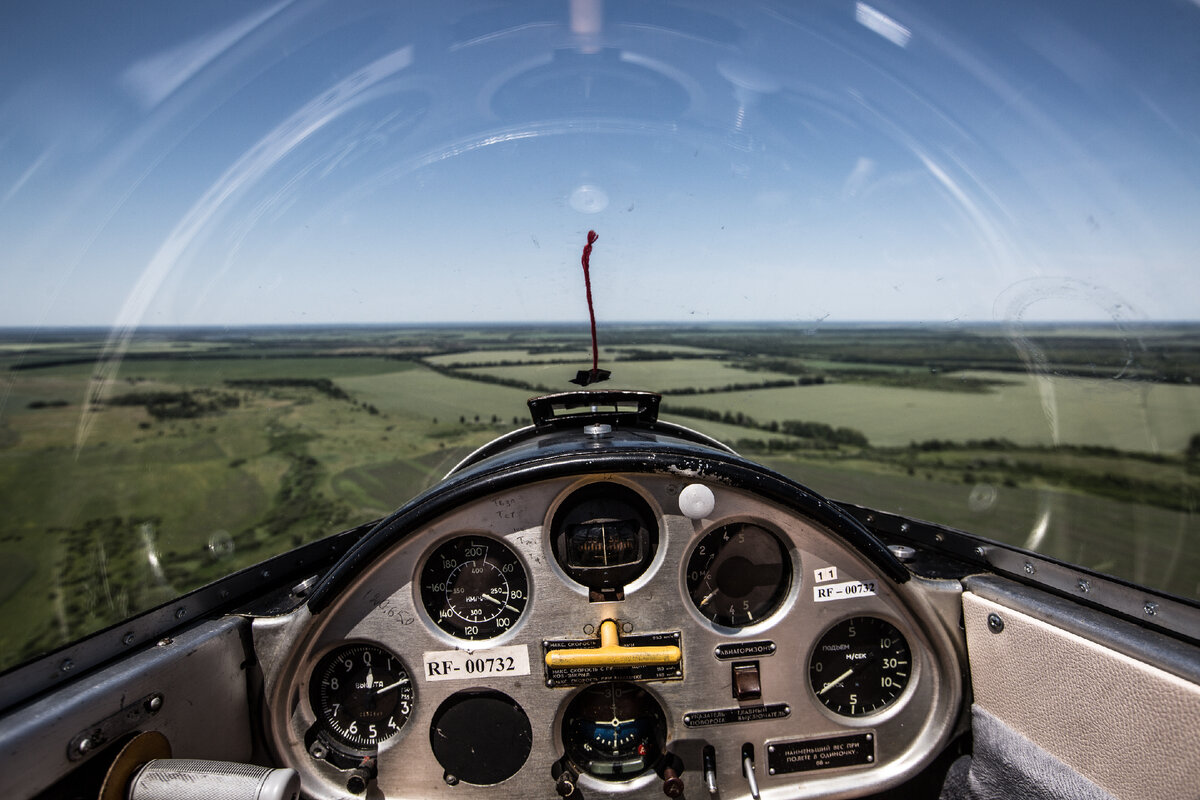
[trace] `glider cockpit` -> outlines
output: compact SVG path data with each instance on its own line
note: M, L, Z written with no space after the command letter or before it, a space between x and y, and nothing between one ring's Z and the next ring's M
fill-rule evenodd
M1053 562L932 526L829 501L694 431L657 420L657 394L580 391L531 400L535 423L476 451L434 488L378 523L313 545L219 583L129 624L173 628L149 645L10 712L2 729L7 796L118 797L182 797L228 784L231 797L389 798L562 796L567 797L1000 797L1121 797L1182 796L1196 779L1194 761L1169 756L1189 749L1200 712L1200 660L1187 632L1195 611L1163 597L1147 600L1175 630L1153 630L1057 595ZM1051 582L1038 589L1014 580L1013 557ZM1120 584L1087 574L1091 591L1123 603ZM101 657L118 632L94 636L78 657ZM45 658L17 675L27 681L45 680ZM1073 726L1090 715L1106 720L1081 737ZM30 776L21 763L59 764Z

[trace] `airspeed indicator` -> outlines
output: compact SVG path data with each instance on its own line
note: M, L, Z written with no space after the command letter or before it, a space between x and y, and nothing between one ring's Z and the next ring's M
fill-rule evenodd
M422 604L434 624L456 638L471 640L491 639L504 634L517 623L528 601L528 582L525 570L514 552L500 541L481 536L461 536L443 543L429 556L421 573L420 590Z

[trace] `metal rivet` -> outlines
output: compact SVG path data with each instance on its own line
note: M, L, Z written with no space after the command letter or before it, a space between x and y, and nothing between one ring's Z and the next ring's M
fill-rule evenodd
M1144 611L1147 616L1156 616L1158 612L1158 603L1151 601L1147 601L1144 606Z
M164 647L168 646L172 644L174 640L170 637L164 637L156 642L156 646L160 647Z
M318 578L315 576L311 576L298 584L292 589L292 593L294 596L301 597L306 596L316 583Z
M93 748L93 744L90 738L81 739L76 746L77 752L81 755L85 755Z
M60 672L65 673L70 672L75 666L73 661L68 658L61 662L59 669L60 669Z
M187 612L186 608L181 607L176 610L174 615L176 619L182 619L186 616Z
M125 634L122 640L123 646L129 646L133 644L135 640L135 634L131 631Z
M910 525L907 523L902 523L899 527L899 531L902 533L907 533L910 529Z
M443 776L446 784L450 786L456 786L459 782L459 778L447 772Z
M935 542L939 543L943 543L945 540L945 536L941 533L937 533L934 537Z
M314 759L322 760L326 757L327 751L325 747L318 742L314 742L309 749L310 754Z
M982 558L986 557L986 549L982 546L978 546L974 548L974 553L977 557Z
M1077 588L1082 592L1087 594L1090 590L1090 582L1086 579L1078 579Z
M998 634L1004 630L1004 623L1001 617L995 613L990 613L987 619L988 629L994 634Z
M1032 575L1036 573L1036 568L1032 562L1026 562L1024 566L1024 570L1027 574Z
M868 514L865 519L867 524L874 524L876 519L874 514Z
M768 752L770 753L774 753L775 751L775 746L771 745L769 746L768 747Z
M145 708L149 713L154 714L161 710L164 700L163 694L155 694L146 700L145 704Z
M262 578L266 579L271 577L271 572L267 569L263 569L260 573Z

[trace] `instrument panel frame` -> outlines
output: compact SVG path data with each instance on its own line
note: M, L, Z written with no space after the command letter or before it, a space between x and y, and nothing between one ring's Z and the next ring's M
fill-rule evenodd
M577 690L545 688L535 662L542 637L586 636L586 627L607 618L619 619L634 633L682 631L684 677L681 681L645 684L667 713L668 748L686 763L685 782L700 788L700 750L710 743L718 748L718 777L724 799L749 793L733 751L746 741L761 749L759 781L765 791L779 785L795 796L851 796L891 787L911 777L941 751L963 716L962 639L941 610L957 602L958 581L895 580L829 525L810 516L811 507L836 508L797 487L804 503L780 504L759 486L747 489L719 471L680 468L679 462L617 473L576 464L564 474L524 475L521 482L482 493L411 526L314 613L307 605L286 618L256 627L256 644L262 642L267 707L267 738L280 762L297 767L314 797L343 797L344 773L311 758L303 749L303 732L316 718L307 704L307 684L320 653L345 638L375 641L396 653L413 673L418 699L404 731L381 744L378 789L387 797L422 797L447 789L427 743L429 719L441 702L459 690L497 689L522 704L534 727L534 746L527 762L508 782L484 788L460 784L454 791L465 796L524 797L539 781L551 788L550 765L564 756L561 739L562 711ZM588 603L585 589L564 575L549 549L545 528L561 501L584 484L613 481L635 490L651 504L660 525L659 547L650 568L627 588L626 601ZM427 620L412 576L438 544L464 532L503 539L526 568L531 593L524 614L512 630L494 639L471 642L455 639ZM793 568L792 586L784 603L764 622L738 630L716 626L696 612L686 594L686 562L694 543L709 530L732 521L752 521L783 533ZM813 697L806 672L812 647L821 634L840 619L864 614L879 615L898 627L909 642L915 669L901 698L882 712L853 719L833 714ZM682 723L684 713L742 706L730 695L729 662L715 658L716 645L765 638L778 644L775 654L761 659L765 703L787 703L792 711L787 718L690 729ZM787 776L767 776L766 748L773 744L859 732L875 733L876 763ZM499 680L425 681L420 655L431 649L483 649L523 643L530 649L531 675ZM877 580L877 595L821 604L808 598L814 567L835 564L843 576ZM688 519L673 504L681 488L691 482L703 482L715 492L719 512L704 520ZM580 776L590 796L656 796L659 782L646 775L625 783Z

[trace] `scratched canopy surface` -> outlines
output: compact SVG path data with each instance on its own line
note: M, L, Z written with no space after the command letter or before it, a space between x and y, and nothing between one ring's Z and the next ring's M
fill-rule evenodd
M15 1L0 11L0 265L0 503L0 667L48 651L276 553L382 515L435 481L467 451L526 420L525 399L596 368L612 372L604 387L663 391L665 417L700 429L831 496L960 527L1186 597L1200 598L1196 521L1200 419L1197 319L1200 188L1200 6L1182 2L973 5L905 2L647 3L579 0L520 4L323 2L86 5ZM580 257L589 229L600 234L590 258L600 357L593 363Z

